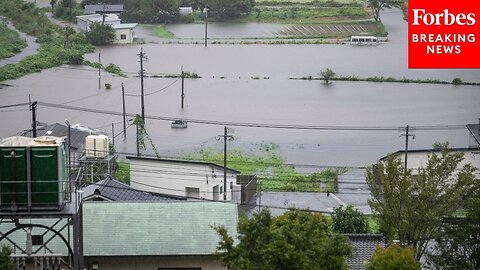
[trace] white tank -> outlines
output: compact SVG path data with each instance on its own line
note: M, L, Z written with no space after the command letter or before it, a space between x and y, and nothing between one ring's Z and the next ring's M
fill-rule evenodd
M108 137L105 135L90 135L85 138L85 154L86 158L103 158L107 157L109 153L108 144Z

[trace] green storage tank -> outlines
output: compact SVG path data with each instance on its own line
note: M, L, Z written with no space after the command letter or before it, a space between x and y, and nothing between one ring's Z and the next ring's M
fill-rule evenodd
M27 208L28 203L27 171L27 147L7 147L0 149L0 206L9 207L15 206L19 208Z
M63 138L54 137L50 137L29 138L16 136L5 139L0 144L0 205L1 209L9 209L13 211L24 210L48 210L59 209L63 206L67 189L65 148Z

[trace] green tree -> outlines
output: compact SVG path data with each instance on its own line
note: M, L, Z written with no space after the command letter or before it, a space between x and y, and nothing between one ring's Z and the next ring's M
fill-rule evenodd
M15 270L16 268L10 257L12 251L11 247L6 245L2 245L0 252L0 270Z
M328 68L325 69L320 72L321 79L322 78L324 80L325 84L327 84L328 85L330 80L336 77L336 73L332 70Z
M91 30L86 33L86 37L89 43L96 46L101 45L105 45L112 44L115 39L115 32L112 26L110 25L105 24L105 25L98 23L94 23L90 25L90 29Z
M334 209L334 213L332 215L333 230L338 233L351 234L359 234L368 233L368 221L366 216L351 205L344 208L341 206Z
M386 248L381 247L377 247L374 253L370 259L370 261L367 265L367 270L416 270L420 269L420 264L415 258L415 249L411 247L402 247L398 245L394 244Z
M121 14L122 20L127 22L150 23L168 23L177 21L179 17L179 13L180 1L178 0L124 0L124 7L125 11Z
M381 21L380 16L380 11L384 10L386 8L400 7L402 3L400 0L367 0L367 5L371 10L375 21Z
M237 242L231 237L223 226L214 227L221 239L217 248L217 255L229 269L287 270L308 269L346 269L344 257L350 254L351 248L345 236L331 234L329 221L322 215L294 209L290 209L282 215L274 218L267 209L254 214L251 218L241 216L238 226L238 237Z
M380 229L390 240L398 239L401 246L414 246L417 250L416 256L418 260L425 253L426 242L434 237L439 230L442 217L449 216L458 208L475 181L473 172L477 169L470 164L465 165L460 169L459 164L463 159L463 153L453 153L445 147L440 155L434 154L430 155L425 167L418 169L418 175L412 175L412 170L405 170L401 161L390 155L385 163L381 162L367 169L367 180L372 196L369 203L374 215L378 218Z
M472 269L476 270L480 269L480 182L477 180L470 193L466 194L464 207L467 212L464 217L455 217L445 218L442 227L440 234L435 238L436 242L432 251L429 251L429 258L435 265L439 265L445 269Z
M254 6L254 0L205 0L205 4L208 8L208 16L216 18L220 20L224 20L235 19L241 17L241 16L250 14Z

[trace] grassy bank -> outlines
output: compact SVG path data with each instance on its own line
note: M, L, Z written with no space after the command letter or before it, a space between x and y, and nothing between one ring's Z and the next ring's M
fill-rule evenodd
M464 82L459 78L454 78L451 82L434 79L409 79L404 77L400 79L392 77L377 76L362 78L355 76L337 76L339 77L330 78L331 81L335 80L338 81L360 81L377 82L382 83L380 82L399 83L410 83L433 84L444 84L463 85L467 85L480 86L480 83L468 82ZM320 77L314 77L310 76L308 77L301 77L295 78L293 77L288 79L299 80L324 80Z
M296 172L294 166L286 165L284 160L279 154L279 150L278 145L271 143L263 143L258 145L258 149L249 151L234 149L227 152L228 167L234 169L238 170L243 174L256 174L261 191L288 191L311 192L336 192L337 188L337 179L338 175L345 172L345 169L340 169L336 168L326 169L309 174L303 174ZM202 149L183 155L183 159L211 162L223 166L223 151L212 149Z
M13 56L21 52L27 45L25 40L21 39L19 34L15 31L8 28L5 22L0 21L0 59L8 58Z
M94 51L94 47L88 44L84 34L80 33L75 33L67 36L62 28L52 23L45 15L45 11L34 7L34 3L25 3L20 0L12 0L10 1L0 1L0 14L12 21L17 29L32 36L36 37L41 46L37 54L28 57L16 64L10 64L0 68L0 81L19 78L25 75L41 71L42 70L66 64L79 65L83 64L83 54Z

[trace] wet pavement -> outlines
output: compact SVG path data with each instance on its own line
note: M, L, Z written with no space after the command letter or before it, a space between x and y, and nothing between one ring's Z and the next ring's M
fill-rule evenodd
M18 54L9 58L3 59L0 60L0 67L10 64L14 64L19 62L28 56L36 54L39 48L40 48L40 44L36 42L36 38L28 35L19 31L13 26L11 22L7 21L7 27L19 33L21 39L24 39L27 43L27 47L25 48ZM1 16L0 20L2 20Z

